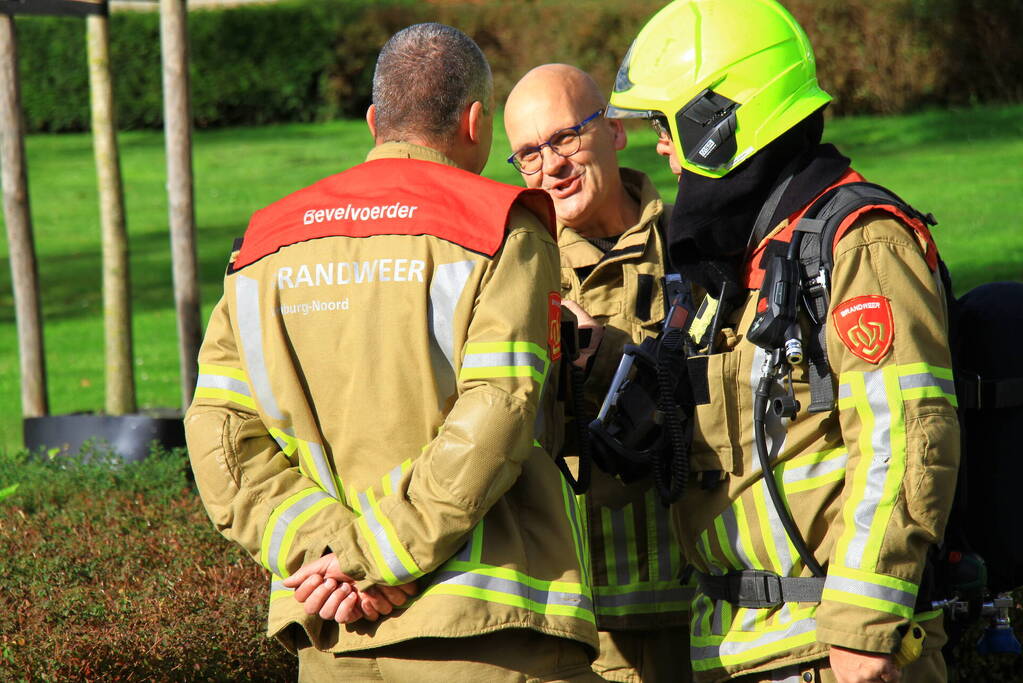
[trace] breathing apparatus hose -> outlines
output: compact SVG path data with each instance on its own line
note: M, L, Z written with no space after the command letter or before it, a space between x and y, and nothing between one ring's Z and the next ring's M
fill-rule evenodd
M781 522L787 534L805 565L809 568L815 577L825 577L826 573L808 548L788 509L783 502L768 459L765 416L769 406L770 390L774 380L772 372L760 377L755 394L754 407L754 431L755 443L764 480L770 497Z
M677 412L678 408L674 399L674 389L670 369L671 358L669 354L680 349L681 331L672 331L665 334L659 341L656 356L656 371L658 388L657 399L657 407L663 418L669 449L654 449L651 466L653 480L661 501L666 505L675 502L682 496L688 483L689 465L689 441L686 434L686 428L682 425Z

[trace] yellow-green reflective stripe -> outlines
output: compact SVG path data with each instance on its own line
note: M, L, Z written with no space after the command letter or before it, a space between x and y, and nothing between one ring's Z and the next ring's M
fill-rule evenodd
M800 456L780 464L777 468L781 475L780 480L787 495L815 489L828 484L843 481L846 474L845 466L848 459L848 451L843 448L836 448Z
M531 377L540 384L544 384L550 363L546 349L533 342L475 342L466 344L459 376L460 380L500 377Z
M326 491L336 499L341 499L335 482L333 470L328 462L322 447L317 443L298 439L300 453L306 464L306 473Z
M954 407L958 406L955 390L953 375L951 368L944 368L921 362L898 366L899 383L905 400L910 400L924 398L944 398Z
M703 671L726 666L734 666L761 659L777 654L785 653L795 648L812 644L816 642L816 631L815 626L811 625L811 630L757 646L752 646L746 649L731 648L732 643L722 643L718 648L706 647L691 647L692 666L695 671ZM704 654L709 651L725 652L718 655Z
M256 410L256 406L255 402L250 396L226 389L197 386L194 396L197 398L203 398L216 399L235 403L251 410Z
M198 374L217 375L231 378L239 381L248 384L248 378L246 374L242 369L235 367L212 364L199 364L198 369Z
M395 585L407 583L423 575L423 571L418 567L399 540L389 520L380 508L373 491L371 489L358 495L363 516L359 519L364 522L364 528L370 532L366 539L377 549L376 556L380 558L388 571L381 573L389 580L394 580Z
M425 594L454 594L527 609L540 614L551 614L576 617L595 624L592 600L582 584L570 582L540 580L511 569L500 567L478 567L464 562L450 561L437 573L433 583L426 589Z
M404 473L411 467L411 458L405 460L393 468L381 478L381 487L384 495L391 495L398 490L398 486Z
M822 600L852 605L892 614L910 619L913 615L913 608L902 605L885 600L839 590L835 589L825 588L822 594Z
M465 349L465 354L485 354L505 352L524 352L532 354L544 361L548 360L547 350L536 343L523 341L516 341L512 342L471 342L466 344Z
M723 517L720 515L714 519L714 526L719 545L730 567L734 569L741 569L743 566L731 549L731 545L728 535L726 531ZM708 542L706 556L710 558L709 544Z
M783 566L778 551L768 515L765 499L765 492L766 484L761 483L752 487L753 498L759 524L761 537L766 547L771 571L786 576L791 566ZM774 473L768 472L764 476L772 476Z
M280 445L285 456L290 457L298 448L298 439L295 437L279 429L273 428L268 429L270 434Z
M531 367L515 366L467 368L463 366L459 374L459 380L462 381L475 379L494 378L529 377L541 384L545 381L545 374L537 371Z
M471 536L471 543L470 548L469 561L474 564L480 564L482 555L484 527L484 518L480 520L473 529Z
M871 572L876 569L882 543L901 491L906 468L906 430L904 405L899 384L898 367L889 367L882 370L883 391L871 391L868 384L868 398L879 405L874 410L876 416L881 412L880 406L887 402L888 438L888 458L883 467L873 464L866 491L870 491L879 483L883 483L874 508L869 534L858 569ZM883 439L879 434L876 438Z
M692 633L696 635L711 634L711 614L713 611L713 602L705 596L698 594L694 601L691 621L692 625Z
M572 537L573 545L582 576L588 584L592 582L592 576L589 561L589 555L588 540L581 524L582 515L579 514L576 497L564 478L559 476L565 509L565 513Z
M367 541L374 563L379 570L386 583L390 585L399 585L404 582L398 580L384 556L367 521L366 515L362 515L357 520L357 525L363 536Z
M754 620L764 628L757 630L729 630L725 635L703 635L695 633L691 636L691 656L694 670L706 670L727 665L737 665L760 659L770 655L783 652L797 646L814 642L816 638L816 623L813 617L817 605L791 610L791 618L778 626L767 626L767 614ZM759 612L759 610L738 610L741 612ZM732 623L731 619L726 619L725 624Z
M859 571L832 564L825 582L822 598L865 607L902 616L912 616L918 591L918 586L910 582L890 576Z
M863 373L843 373L839 379L839 409L855 409L860 423L860 431L857 442L860 452L859 460L854 471L851 490L847 501L842 510L843 531L837 545L836 557L845 559L846 566L857 566L858 556L852 557L851 547L858 534L857 523L857 502L863 500L870 468L874 455L872 440L874 428L874 418L866 398L866 389ZM857 544L857 554L863 546L862 542Z
M638 562L638 552L635 528L634 509L630 502L620 513L624 533L621 540L624 545L624 549L626 557L629 575L624 583L638 582L640 578Z
M283 585L283 579L273 574L270 586L270 590L269 601L272 602L279 599L287 597L291 597L294 595L295 589L288 588Z
M307 488L287 498L273 510L264 529L261 547L261 563L273 573L285 577L289 575L286 565L286 559L295 535L304 522L311 516L328 505L336 504L335 500L319 488Z
M919 624L944 615L942 609L937 609L929 611L914 614L913 620Z
M598 615L617 616L631 614L654 614L688 610L695 590L691 587L684 587L673 581L645 582L616 586L595 586L594 595Z
M608 575L608 584L614 584L623 583L619 580L615 554L614 537L610 510L605 507L600 507L600 512L606 568Z
M741 498L737 498L733 506L735 513L735 517L740 537L749 560L752 564L751 568L760 570L765 569L764 565L758 556L752 542L752 538L744 504Z

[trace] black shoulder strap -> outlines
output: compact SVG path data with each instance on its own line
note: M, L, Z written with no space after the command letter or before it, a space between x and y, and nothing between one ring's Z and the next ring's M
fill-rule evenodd
M907 215L930 225L937 224L932 215L918 212L891 191L881 186L865 182L854 182L837 186L821 195L808 209L795 227L802 235L799 258L802 270L801 274L804 304L811 322L812 332L805 346L808 362L811 397L809 412L827 412L833 410L835 403L835 392L828 361L826 342L826 326L830 292L830 276L834 261L833 252L834 241L841 224L850 214L869 206L894 206Z

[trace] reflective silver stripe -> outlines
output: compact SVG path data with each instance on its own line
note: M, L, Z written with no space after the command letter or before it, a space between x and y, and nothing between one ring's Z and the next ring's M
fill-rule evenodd
M393 493L397 492L403 473L403 469L401 464L392 469L387 475L390 480L391 486L391 492Z
M289 446L289 441L276 434L272 434L273 437L283 451L287 450ZM292 428L287 428L280 431L290 437L294 438L294 432ZM298 454L292 453L292 457L298 458Z
M407 583L417 578L409 573L399 559L391 545L384 528L377 518L376 513L367 494L363 492L357 495L364 520L372 535L376 545L387 567L398 581L400 583Z
M314 465L317 471L318 478L318 482L334 499L341 499L334 481L333 471L328 463L321 445L314 442L306 442Z
M613 539L605 539L605 543L611 543L614 549L616 568L616 584L627 584L639 579L631 576L629 561L631 555L628 543L625 521L625 508L615 510L610 510L611 524Z
M955 390L954 381L950 379L943 379L929 373L919 373L899 377L900 389L905 390L929 387L938 387L944 394L955 395Z
M783 481L786 484L793 484L802 481L826 475L845 469L848 458L848 451L842 455L826 459L822 461L799 467L784 470Z
M840 385L838 391L838 398L839 400L852 398L852 388L850 384L846 383Z
M768 462L773 463L784 448L787 435L787 429L784 421L769 409L764 417ZM750 379L750 385L752 405L756 405L756 389L763 375L762 371L767 352L759 347L755 347ZM753 450L750 471L754 473L761 471L759 450L756 444L756 439L753 439L752 446ZM771 387L771 398L782 396L788 393L775 381Z
M724 635L723 614L726 603L719 601L714 601L712 610L711 625L713 635Z
M237 275L236 284L236 294L239 330L249 378L260 408L273 419L280 420L284 419L273 394L263 351L263 341L259 300L258 281L242 275Z
M272 593L280 591L294 592L296 590L285 586L282 579L276 579L271 582L270 591Z
M772 501L765 481L761 480L760 484L764 498L766 511L772 539L781 566L777 567L777 573L783 576L788 576L794 568L795 561L792 555L789 543L789 539L777 510Z
M712 609L713 604L709 599L697 593L697 597L694 599L692 615L690 622L692 635L697 636L709 635L703 632L703 624L708 609Z
M472 539L470 535L470 538L460 549L451 559L455 561L470 562L472 551Z
M428 317L431 333L430 353L439 400L442 406L455 391L454 312L474 265L471 260L442 264L435 267L430 286Z
M860 568L875 514L883 494L892 456L891 445L891 415L887 400L882 370L864 373L866 397L874 422L871 438L873 456L866 475L866 483L862 500L857 503L853 516L855 530L846 553L844 565L856 569Z
M877 599L904 606L909 609L914 609L916 602L916 594L894 588L845 577L828 574L825 581L825 591L830 589Z
M720 516L723 522L731 549L743 568L750 569L754 568L754 564L743 546L738 528L738 524L735 511L733 506L729 506Z
M267 558L270 571L280 576L288 575L287 568L278 564L281 547L289 528L296 518L319 501L331 498L326 493L314 491L293 504L278 517L271 536Z
M520 597L538 604L557 606L577 607L592 612L593 608L592 601L588 595L578 593L544 590L530 586L520 582L473 572L439 571L434 585L447 584L458 585L496 592Z
M533 368L538 374L543 375L546 369L546 361L530 352L523 352L508 351L504 352L468 353L463 358L462 368L488 368L492 367L525 366Z
M221 375L207 374L199 374L197 380L197 387L220 389L231 391L246 396L251 396L248 384L240 380Z
M620 607L637 604L655 604L665 602L691 601L694 595L695 589L691 587L678 586L663 590L651 589L630 591L626 593L611 595L596 595L596 601L598 608L609 608Z
M766 633L761 637L753 640L735 641L724 640L717 646L691 646L691 658L694 662L714 658L740 655L748 651L774 643L792 637L809 633L816 630L816 619L808 617L792 623L788 629Z

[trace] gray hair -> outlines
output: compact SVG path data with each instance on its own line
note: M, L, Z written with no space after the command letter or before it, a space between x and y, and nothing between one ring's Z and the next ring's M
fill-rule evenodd
M401 140L411 135L433 141L447 141L456 131L461 113L472 102L479 101L484 105L484 113L489 113L493 84L490 66L477 44L462 31L440 23L421 23L403 29L390 38L379 54L373 80L373 101L376 111L377 138L383 141Z

